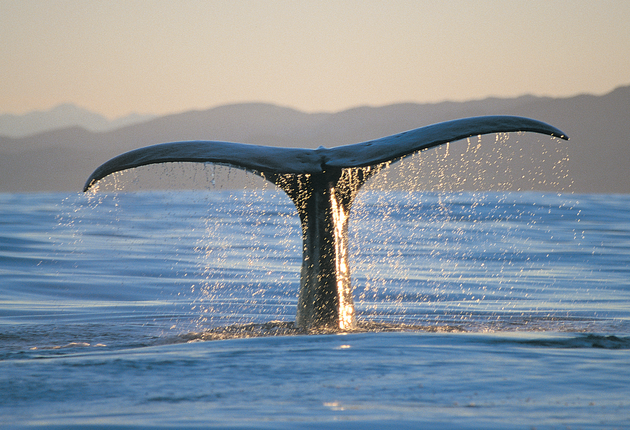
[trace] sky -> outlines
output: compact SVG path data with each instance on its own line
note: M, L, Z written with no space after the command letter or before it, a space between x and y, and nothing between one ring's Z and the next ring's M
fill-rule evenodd
M630 1L626 0L315 0L228 0L224 1L162 0L0 0L0 114L20 114L72 103L112 118L134 113L161 115L242 102L267 102L311 112L332 112L363 105L379 106L400 102L430 103L525 95L564 97L585 93L601 95L630 82Z

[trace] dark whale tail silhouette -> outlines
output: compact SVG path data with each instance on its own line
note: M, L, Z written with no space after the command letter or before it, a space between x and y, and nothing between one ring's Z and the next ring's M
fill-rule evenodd
M303 240L303 257L296 323L302 329L348 330L354 327L355 317L348 258L348 222L351 206L360 187L372 176L392 161L396 161L419 151L472 136L492 133L524 131L544 134L568 140L565 133L545 123L527 118L508 116L485 116L444 122L366 142L332 148L305 149L270 147L218 141L196 141L165 143L141 148L119 155L97 168L87 180L83 191L90 189L97 181L114 172L151 164L173 162L196 162L226 165L254 172L281 188L294 202L301 220Z

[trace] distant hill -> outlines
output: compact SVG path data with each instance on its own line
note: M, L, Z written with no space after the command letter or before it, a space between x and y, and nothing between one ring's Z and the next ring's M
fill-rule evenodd
M569 142L557 141L536 134L510 135L508 142L516 146L515 153L507 156L495 153L495 136L484 137L479 151L464 153L470 146L466 142L450 145L448 158L443 147L427 151L422 156L427 160L418 176L422 181L418 186L425 189L442 188L451 189L444 183L450 180L464 184L463 189L494 189L491 179L510 183L509 189L535 189L582 193L630 193L630 139L626 130L630 117L630 86L617 89L603 96L581 95L562 99L526 96L510 99L491 98L477 101L428 104L403 103L379 107L359 107L335 113L307 113L284 107L261 103L236 104L166 116L104 132L93 132L77 127L59 129L21 138L0 137L0 192L79 191L87 177L98 165L121 152L156 143L186 140L220 140L276 146L316 148L321 145L329 147L368 140L442 121L465 117L494 114L517 115L545 121L565 131L571 138ZM569 177L563 183L530 180L533 175L541 176L558 168L568 171ZM562 161L540 158L545 155L537 152L554 152L569 160ZM440 165L436 164L439 158L446 160Z
M39 111L18 115L8 114L0 115L0 136L17 138L29 136L53 130L71 127L80 127L90 131L97 132L109 131L155 118L155 115L148 115L132 114L112 120L108 119L101 115L76 106L71 104L63 104L46 111Z

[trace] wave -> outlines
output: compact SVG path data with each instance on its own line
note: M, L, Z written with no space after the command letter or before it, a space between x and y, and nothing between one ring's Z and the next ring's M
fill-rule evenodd
M554 338L538 339L521 340L514 342L521 344L538 347L569 349L593 348L604 349L621 350L630 349L630 337L623 337L612 335L587 334L574 337L559 339Z
M292 336L342 334L373 333L452 333L479 334L479 331L469 331L460 326L452 325L419 325L373 322L359 322L356 328L342 332L328 329L306 330L297 327L294 322L280 321L273 321L264 323L235 324L221 327L217 327L198 332L189 332L165 339L159 343L170 344L237 339L282 336ZM570 349L583 348L593 348L618 350L630 349L630 336L605 335L589 333L584 333L569 337L556 337L550 333L550 337L522 338L517 339L501 336L501 332L492 332L495 336L488 340L491 344L504 343L525 345L535 347ZM537 335L541 332L528 331L518 333L519 336Z
M298 327L291 321L272 321L264 323L256 323L236 324L208 329L203 331L185 333L168 339L164 343L176 343L234 339L279 336L319 335L334 334L378 333L387 332L440 332L444 333L451 332L466 332L463 328L456 326L428 326L379 322L358 322L355 328L341 331L327 328L305 329Z

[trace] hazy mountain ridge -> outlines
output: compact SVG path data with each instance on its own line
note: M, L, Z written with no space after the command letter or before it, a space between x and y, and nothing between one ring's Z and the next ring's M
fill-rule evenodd
M93 132L104 132L114 130L126 126L146 121L155 118L155 115L143 115L135 113L111 120L99 114L71 104L61 104L49 110L31 112L21 115L8 114L0 115L0 136L20 138L48 132L53 130L77 126Z
M574 181L571 192L630 193L630 143L626 129L630 114L630 86L619 88L603 96L581 95L562 99L528 96L509 99L492 98L466 102L447 102L432 104L403 103L377 107L362 106L335 113L305 113L295 109L262 103L233 104L210 109L169 115L105 132L94 133L77 127L60 129L22 138L0 137L0 192L41 191L79 191L88 175L101 163L122 152L148 145L171 141L196 140L221 140L266 145L316 148L321 145L329 147L368 140L450 119L493 114L526 116L547 122L565 131L571 139L566 145L569 157L567 166ZM526 134L518 138L523 145L540 139L540 135Z

